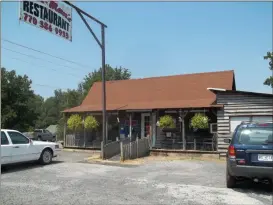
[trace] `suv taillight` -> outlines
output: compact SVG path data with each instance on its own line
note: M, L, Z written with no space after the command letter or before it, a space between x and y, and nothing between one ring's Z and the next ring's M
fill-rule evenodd
M235 158L235 149L233 145L230 145L228 149L228 153L230 158Z

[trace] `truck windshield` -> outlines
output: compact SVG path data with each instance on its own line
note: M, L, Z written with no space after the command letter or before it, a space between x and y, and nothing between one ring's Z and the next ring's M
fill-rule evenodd
M273 144L273 137L272 133L273 131L271 126L263 126L259 127L247 127L239 129L237 134L238 138L238 142L241 144L252 145Z

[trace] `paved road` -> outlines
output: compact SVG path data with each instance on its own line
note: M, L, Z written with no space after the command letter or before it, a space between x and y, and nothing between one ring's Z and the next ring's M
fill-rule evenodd
M162 162L155 162L135 167L124 167L82 163L78 162L89 155L86 153L63 153L59 161L47 166L41 166L29 164L18 168L11 168L2 174L1 179L1 189L0 204L7 205L66 205L75 204L79 205L104 204L163 204L216 205L235 204L260 205L264 204L272 205L272 193L258 187L232 190L225 188L224 179L224 164L212 162L184 161Z

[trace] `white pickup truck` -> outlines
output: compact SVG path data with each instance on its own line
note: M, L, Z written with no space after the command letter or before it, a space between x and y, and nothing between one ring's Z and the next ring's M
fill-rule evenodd
M10 164L31 161L38 161L42 164L49 164L52 162L52 158L57 156L57 155L61 150L58 144L51 142L33 141L25 136L20 132L15 130L1 129L1 165L5 165Z

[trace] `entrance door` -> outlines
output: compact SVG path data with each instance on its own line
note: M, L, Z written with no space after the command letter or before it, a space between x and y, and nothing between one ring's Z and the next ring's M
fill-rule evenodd
M150 136L150 124L151 126L150 117L150 113L142 113L141 116L141 137L145 136L144 137Z

